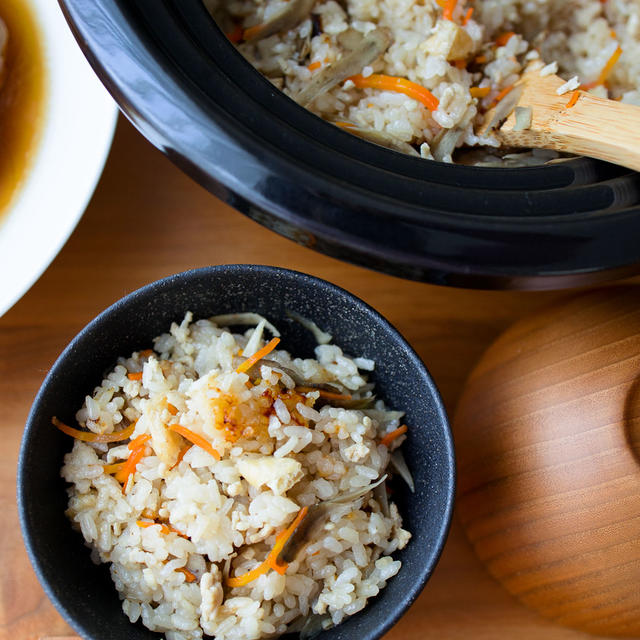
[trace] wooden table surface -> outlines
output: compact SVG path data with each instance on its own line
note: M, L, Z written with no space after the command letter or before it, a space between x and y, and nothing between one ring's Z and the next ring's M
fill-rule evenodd
M0 639L22 640L70 636L74 634L45 596L31 568L20 535L15 497L15 476L20 439L30 405L49 367L70 339L99 312L125 294L153 280L190 268L214 264L245 262L285 266L330 280L359 296L386 316L413 345L432 373L451 416L465 379L486 346L512 321L557 297L558 293L488 292L444 288L406 281L340 262L299 246L263 228L216 199L175 168L162 154L152 147L122 118L106 168L90 205L72 237L40 280L0 321L0 404L4 411L0 426L4 454L0 459L0 568ZM422 596L387 636L388 640L412 639L479 640L514 638L521 640L579 640L590 636L551 624L518 603L495 582L475 557L455 516L443 556Z

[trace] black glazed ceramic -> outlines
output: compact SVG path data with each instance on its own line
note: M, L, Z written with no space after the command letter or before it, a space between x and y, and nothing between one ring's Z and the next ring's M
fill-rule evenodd
M196 318L237 311L256 311L268 317L282 332L281 347L301 356L313 356L314 341L310 333L285 315L285 311L292 308L334 335L334 342L349 352L376 360L376 369L372 376L379 394L390 406L406 410L406 423L411 425L404 451L417 487L414 495L397 484L395 496L407 529L414 535L408 546L396 556L404 562L401 571L365 610L320 636L321 640L374 640L390 628L419 594L435 566L447 536L454 496L454 454L447 418L436 387L418 356L397 331L373 309L346 291L324 281L293 271L256 265L230 265L189 271L151 284L132 293L103 312L77 335L51 368L33 404L24 433L18 467L18 505L22 531L31 562L47 594L63 616L83 638L95 640L150 640L160 637L139 625L131 625L123 613L106 565L94 566L80 534L73 531L64 514L66 503L65 482L59 477L64 454L72 448L72 439L51 426L51 415L73 425L75 412L119 356L151 346L153 337L167 331L172 321L180 321L189 309Z
M405 277L443 284L480 287L551 288L584 284L636 272L640 261L640 174L583 158L544 167L521 169L485 169L422 161L368 143L318 119L277 90L244 60L207 15L201 0L59 0L84 54L127 116L151 142L210 191L259 222L297 242L339 258Z

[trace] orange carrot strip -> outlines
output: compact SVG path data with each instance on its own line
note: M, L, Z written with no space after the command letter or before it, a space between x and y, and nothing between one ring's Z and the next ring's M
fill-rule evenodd
M132 451L141 447L151 438L151 434L141 434L133 440L128 444L128 449Z
M183 567L184 568L180 568L176 569L176 571L184 574L185 576L185 582L190 583L192 583L196 581L196 576L191 572L185 568Z
M141 380L143 375L144 374L140 371L141 372L131 372L127 374L128 379L133 380Z
M480 56L475 56L477 57L473 60L478 64L482 64L487 62L487 57L484 55L478 55Z
M237 373L242 373L250 369L254 364L274 350L280 341L280 338L273 338L272 340L238 366L236 370Z
M217 460L222 459L218 451L214 449L210 442L209 442L203 437L196 433L179 424L173 424L168 426L168 429L177 433L195 445L203 449L211 455Z
M171 533L174 533L181 537L188 539L188 537L184 534L170 525L154 521L147 521L138 520L136 523L138 527L145 528L156 525L160 526L160 533L167 535Z
M453 60L452 62L455 67L459 69L465 69L467 64L466 60L463 59Z
M511 86L506 87L499 92L495 97L489 107L490 108L491 108L495 106L513 89L514 85L509 85Z
M612 69L615 65L620 57L622 53L622 48L618 45L616 49L603 68L597 80L592 82L581 85L581 89L590 89L605 83Z
M471 87L470 92L471 96L477 98L482 98L487 96L490 92L490 87Z
M189 539L187 535L178 530L171 525L162 525L167 527L170 533L174 533L181 537L186 538L184 539Z
M314 71L322 67L322 62L318 61L317 61L308 65L307 68L310 71Z
M611 71L619 59L623 51L619 44L616 49L612 55L607 62L600 75L598 80L600 84L604 84L608 77Z
M443 7L443 13L442 15L443 19L451 21L453 20L453 13L455 9L457 4L457 0L446 0Z
M279 564L278 557L286 543L307 514L309 507L303 507L298 513L292 524L276 536L276 542L264 561L259 566L248 572L239 576L233 577L228 577L226 581L227 586L234 588L244 586L272 569L283 575L289 565L287 563Z
M129 477L135 472L138 462L146 455L146 446L143 445L138 448L133 450L120 471L116 472L115 479L122 483L123 487L123 493L125 491Z
M381 444L387 447L397 438L407 432L408 429L407 425L403 425L391 432L386 434L380 441L380 445Z
M239 576L226 578L226 585L232 588L245 586L262 575L268 572L269 568L265 561L253 570Z
M92 432L79 430L71 427L63 423L53 416L51 420L52 424L64 433L74 438L85 442L108 443L116 442L130 438L135 428L135 422L130 425L126 428L117 432L109 434L96 434Z
M103 470L105 474L111 474L120 471L120 469L124 466L125 462L120 462L118 463L103 465Z
M160 532L164 534L169 534L170 530L168 526L164 524L151 521L152 522L137 520L136 525L142 528L146 528L157 525L160 526Z
M241 41L243 37L243 29L240 24L236 24L233 30L226 34L226 37L233 43L237 43Z
M499 46L505 46L511 38L511 37L515 35L515 33L511 31L512 32L507 32L503 33L496 38L495 40L495 44Z
M573 91L569 101L568 102L565 108L569 109L573 107L577 102L580 96L580 90L577 90Z
M379 74L373 74L365 78L361 75L352 76L350 80L354 82L355 86L362 89L367 88L403 93L409 97L420 102L431 111L437 110L439 103L438 99L429 91L424 87L405 78L391 76Z
M473 14L474 10L473 6L467 10L462 23L464 27L465 25L466 27Z
M264 25L263 23L255 25L244 30L242 34L242 40L248 41L259 35L258 34L264 29Z
M154 354L154 353L153 349L148 349L141 351L140 354L138 354L145 358L147 358Z
M178 409L172 404L168 402L167 403L167 408L169 412L171 415L175 415L178 413Z
M182 448L178 455L176 462L172 466L169 470L173 470L182 460L187 451L194 445L189 444Z

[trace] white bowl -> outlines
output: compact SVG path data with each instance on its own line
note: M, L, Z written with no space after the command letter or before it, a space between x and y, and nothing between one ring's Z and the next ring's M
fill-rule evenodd
M0 315L7 311L30 287L44 271L62 247L84 212L101 174L113 137L118 111L112 99L97 78L78 47L56 2L52 0L28 0L42 39L45 70L45 95L44 120L35 154L24 183L0 221Z

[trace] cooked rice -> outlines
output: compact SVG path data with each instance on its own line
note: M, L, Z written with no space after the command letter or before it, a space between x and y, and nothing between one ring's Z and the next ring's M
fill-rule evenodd
M594 83L619 45L623 52L604 83L589 90L594 94L640 105L640 2L636 0L480 0L473 2L458 0L452 21L443 19L443 1L431 0L316 0L310 16L295 27L255 42L238 44L241 52L260 71L293 99L320 69L335 63L342 54L336 38L349 27L363 34L377 28L388 29L392 42L383 55L360 71L363 76L372 73L403 77L428 89L439 101L438 109L432 112L421 103L401 93L368 88L358 89L349 79L316 98L308 108L327 120L351 123L363 129L382 132L419 150L422 158L435 158L450 162L455 147L500 146L495 137L475 133L486 111L502 91L516 82L529 62L540 57L547 63L542 74L558 71L564 78L579 77L565 89L577 88L576 82ZM210 11L226 33L263 23L285 6L288 0L205 0ZM489 88L488 95L473 97L470 88ZM461 48L453 43L456 36L466 44ZM474 12L463 26L468 10L473 6ZM459 132L458 136L443 136L447 130Z
M130 456L127 444L100 444L75 441L72 452L66 455L61 475L70 483L68 517L83 536L95 562L108 563L125 615L172 640L189 640L208 635L220 640L245 640L278 635L301 626L306 619L327 627L361 610L400 569L401 563L390 556L410 541L395 504L379 504L369 491L361 504L334 509L322 528L289 565L284 576L271 570L241 588L225 585L226 576L241 576L261 564L275 543L276 535L292 522L301 509L368 487L385 473L391 451L403 441L403 435L387 447L379 443L380 436L397 428L403 413L388 411L379 400L372 410L347 409L319 403L319 391L297 391L292 375L308 385L331 383L349 392L353 399L371 397L371 386L359 369L370 371L375 364L368 359L348 357L336 345L318 345L315 359L294 359L284 350L273 351L253 376L236 372L239 350L247 358L264 345L264 322L238 336L208 320L193 321L189 312L182 323L154 340L155 352L139 352L120 360L75 416L80 425L95 433L112 433L135 421L133 438L149 433L149 448L124 488L102 468ZM220 461L196 445L173 467L186 441L166 427L178 423L207 439L221 455Z

